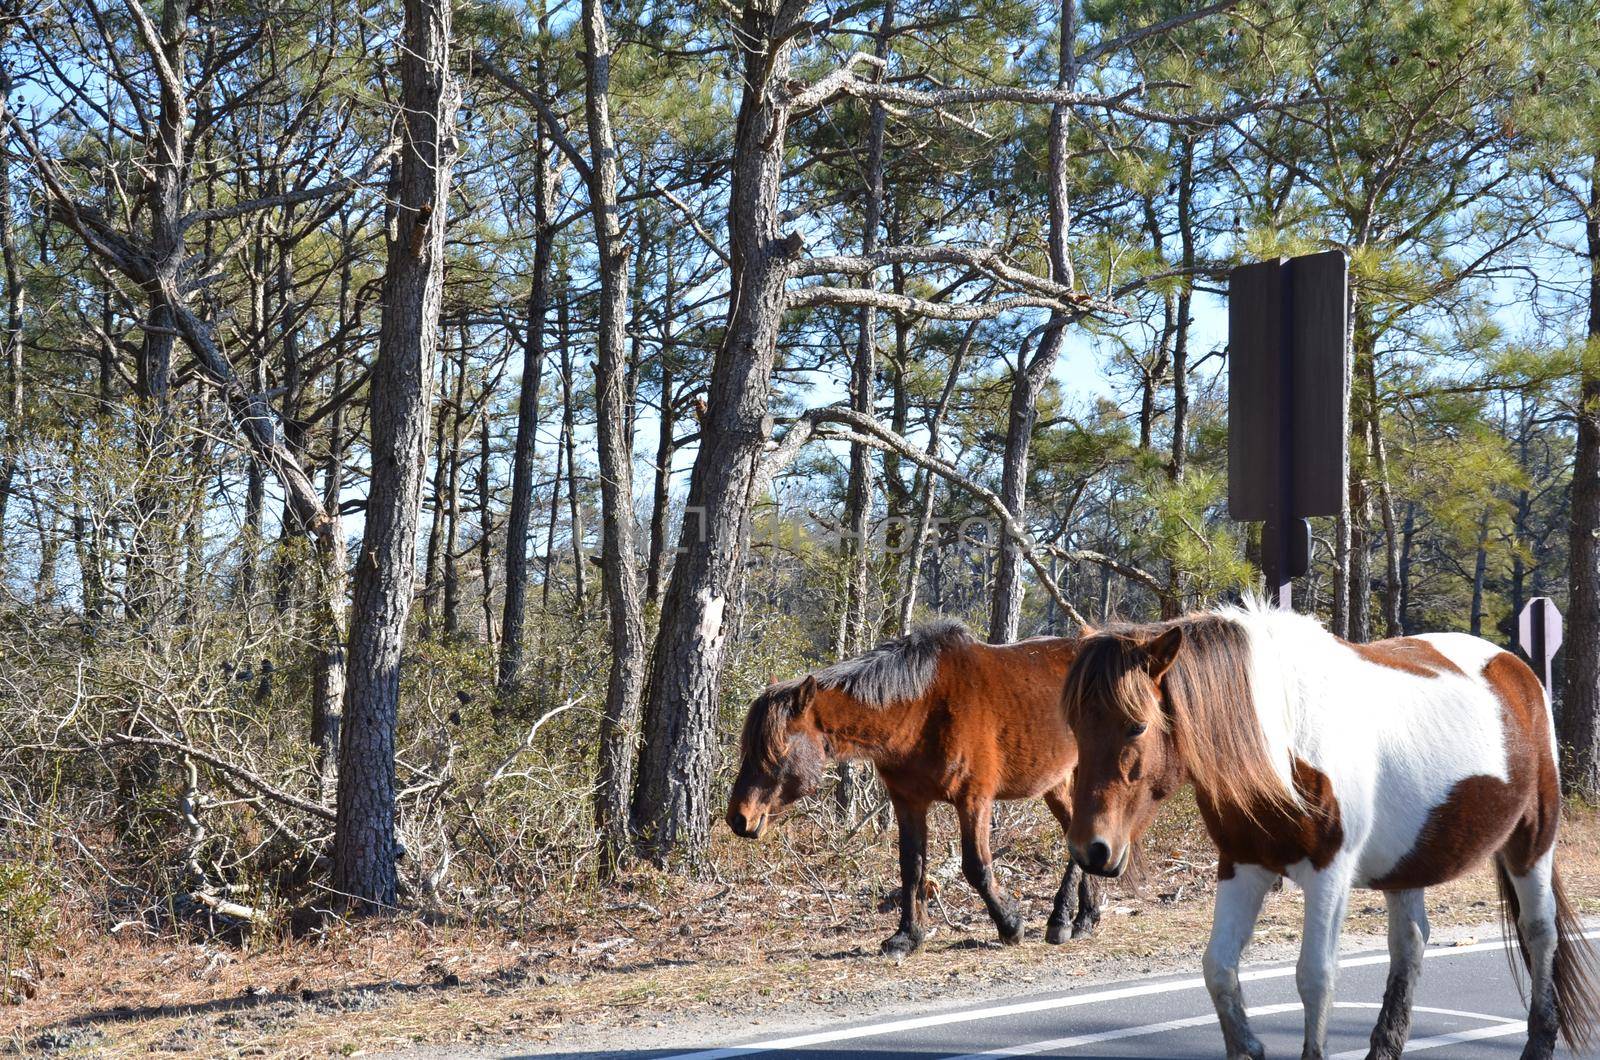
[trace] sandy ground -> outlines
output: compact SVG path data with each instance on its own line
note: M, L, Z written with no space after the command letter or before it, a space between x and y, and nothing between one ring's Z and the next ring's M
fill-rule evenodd
M642 873L621 887L549 894L510 912L401 917L344 926L298 942L271 931L241 945L221 939L154 937L140 924L76 930L37 964L34 997L0 1010L0 1050L26 1054L131 1056L161 1053L206 1056L447 1055L503 1053L512 1044L537 1050L660 1047L814 1024L821 1016L859 1018L914 1009L934 999L976 1000L1197 967L1210 921L1214 856L1191 816L1171 814L1147 840L1143 877L1112 888L1096 938L1055 947L1042 943L1043 924L1059 873L1059 838L1036 813L1008 817L997 832L999 878L1027 909L1029 937L1020 947L1000 947L980 904L953 870L953 842L932 861L942 887L932 910L938 930L921 952L897 963L878 956L878 941L892 931L893 836L862 831L841 845L837 827L800 819L758 845L720 839L712 877L688 882ZM1436 940L1496 933L1497 901L1491 876L1482 870L1429 893ZM1569 889L1588 915L1600 914L1600 815L1577 808L1564 828L1563 863ZM1300 894L1271 895L1261 922L1255 959L1292 956L1298 935ZM1384 921L1381 896L1361 891L1352 902L1346 945L1366 949L1381 944ZM941 820L940 843L954 839L950 822Z

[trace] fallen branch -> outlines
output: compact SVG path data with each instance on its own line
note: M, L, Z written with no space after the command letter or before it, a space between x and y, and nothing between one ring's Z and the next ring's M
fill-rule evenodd
M319 804L279 790L249 770L217 755L173 739L142 736L126 733L119 733L106 738L99 746L103 749L115 746L138 746L157 747L177 752L202 761L230 777L240 781L265 796L312 816L331 822L337 821L335 811Z

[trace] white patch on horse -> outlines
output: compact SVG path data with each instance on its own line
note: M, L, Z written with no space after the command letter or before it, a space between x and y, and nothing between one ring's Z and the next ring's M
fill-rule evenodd
M1253 707L1271 766L1286 790L1300 800L1293 781L1297 705L1301 695L1292 670L1285 669L1285 663L1307 654L1300 643L1311 637L1327 635L1313 619L1271 608L1252 597L1240 608L1223 608L1217 614L1244 628L1249 647L1250 663L1249 683Z
M1243 626L1249 634L1254 704L1274 767L1282 775L1297 757L1328 777L1340 810L1345 850L1356 856L1354 879L1359 884L1384 876L1414 848L1432 811L1447 799L1458 782L1473 775L1509 779L1501 702L1483 678L1483 667L1503 649L1465 634L1439 634L1422 638L1464 671L1425 676L1370 661L1308 617L1250 603L1218 612Z
M1415 639L1427 642L1467 675L1481 674L1490 661L1504 653L1500 647L1478 637L1458 632L1444 632L1418 635Z

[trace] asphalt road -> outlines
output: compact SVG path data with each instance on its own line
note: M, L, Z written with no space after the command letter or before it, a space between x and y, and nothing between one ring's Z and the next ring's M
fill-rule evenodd
M775 1060L941 1060L1035 1056L1091 1060L1134 1057L1174 1060L1217 1060L1223 1044L1204 985L1197 975L1149 978L902 1016L870 1023L841 1022L779 1037L709 1044L699 1049L609 1051L563 1054L570 1058L607 1056L657 1060L724 1060L747 1056ZM1525 1041L1525 1010L1500 941L1429 948L1406 1056L1432 1051L1443 1060L1494 1060L1517 1057ZM1329 1045L1329 1057L1364 1059L1387 973L1386 953L1360 953L1343 958ZM1250 965L1241 975L1255 1028L1273 1059L1300 1056L1301 1016L1291 964Z

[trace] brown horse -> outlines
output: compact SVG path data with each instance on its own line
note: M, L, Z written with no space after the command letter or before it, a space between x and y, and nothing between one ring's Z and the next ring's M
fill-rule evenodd
M1060 709L1061 687L1076 650L1073 639L1039 638L997 647L978 642L958 623L944 621L803 678L768 688L752 705L743 727L740 765L725 818L736 835L757 839L775 814L818 789L827 762L845 759L872 760L890 795L898 826L902 884L900 929L881 945L885 954L902 955L916 950L925 937L928 808L937 801L954 804L960 821L963 875L981 896L1003 942L1014 945L1024 937L1020 916L996 888L991 868L990 827L993 801L1042 797L1065 832L1070 824L1070 781L1077 757L1076 746ZM1048 922L1047 942L1061 942L1070 920L1073 939L1089 935L1099 918L1096 886L1069 861ZM1079 901L1075 916L1069 908L1076 878Z

